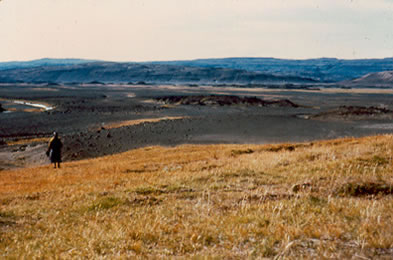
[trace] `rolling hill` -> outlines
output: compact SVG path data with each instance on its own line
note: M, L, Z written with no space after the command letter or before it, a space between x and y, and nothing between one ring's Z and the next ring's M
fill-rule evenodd
M170 61L156 62L159 64L165 64L185 66L203 67L212 68L228 68L267 73L270 74L301 77L310 78L316 81L325 82L337 82L345 80L349 80L363 76L369 73L393 70L393 58L377 59L365 59L347 60L331 58L326 58L299 60L268 58L225 58L223 59L203 59L184 61Z
M294 76L282 76L236 69L220 68L189 67L185 66L157 64L124 63L106 62L94 62L72 65L44 66L11 69L0 71L0 82L29 82L38 83L43 82L70 83L74 82L83 83L97 82L108 83L137 83L143 82L151 84L251 84L274 83L284 83L288 82L301 83L311 83L316 81L311 79Z
M28 61L16 61L4 62L0 62L0 71L3 70L14 69L29 68L47 66L56 66L69 65L73 65L91 62L93 62L89 60L77 59L54 59L45 58L36 60Z
M393 87L393 71L382 71L384 72L370 73L357 79L351 81L350 84L364 86L380 86Z
M386 135L355 139L351 138L307 143L267 145L185 145L177 147L147 147L111 156L66 163L59 169L45 166L9 171L0 171L0 255L6 259L33 258L157 258L290 259L317 259L327 257L335 259L352 259L354 255L362 259L391 259L393 251L393 228L392 224L393 194L391 173L393 169L392 159L393 135Z
M321 83L345 83L371 73L377 73L385 71L393 71L393 58L376 59L343 60L331 58L326 58L302 60L293 60L269 58L227 58L223 59L207 59L175 61L143 62L139 63L129 62L122 63L73 59L46 59L24 62L10 62L0 63L0 82L6 83L25 82L87 83L91 82L114 83L134 83L143 82L151 84L234 84L243 85L254 84ZM353 81L354 84L361 83L363 80ZM369 82L374 82L368 77Z

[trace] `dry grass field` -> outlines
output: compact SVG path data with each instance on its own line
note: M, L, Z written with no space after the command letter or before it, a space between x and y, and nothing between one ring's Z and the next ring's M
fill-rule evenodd
M130 120L119 122L106 124L102 126L106 129L120 128L120 127L136 125L146 123L152 123L167 120L177 120L187 118L185 117L164 117L160 118L142 119L134 120Z
M393 135L383 135L356 139L352 138L308 143L265 145L186 145L175 147L151 147L134 150L117 155L88 160L64 163L61 169L54 169L50 166L0 172L0 258L116 258L139 257L143 258L179 256L201 258L206 257L229 258L353 258L357 259L380 258L392 259L393 255Z
M48 143L50 139L50 137L43 137L41 138L32 138L20 139L13 141L6 142L6 144L10 146L13 145L33 144L36 143Z

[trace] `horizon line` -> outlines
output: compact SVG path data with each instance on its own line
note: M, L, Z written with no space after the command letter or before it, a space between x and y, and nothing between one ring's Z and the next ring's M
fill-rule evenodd
M124 63L144 63L167 62L177 62L188 61L209 60L232 59L264 59L287 60L299 61L314 60L321 60L323 59L355 61L358 60L376 60L393 59L393 56L389 57L379 58L358 58L352 59L348 58L326 57L302 58L282 58L263 56L230 56L226 57L220 57L202 58L180 59L156 60L132 61L131 60L127 61L106 60L102 59L78 58L73 57L71 58L60 58L44 57L35 59L21 60L14 60L0 61L0 63L8 63L27 62L31 62L43 60L77 60L91 62L103 62Z

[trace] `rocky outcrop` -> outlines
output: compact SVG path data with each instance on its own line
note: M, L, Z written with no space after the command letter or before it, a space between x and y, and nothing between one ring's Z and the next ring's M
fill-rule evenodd
M311 118L321 118L319 119L328 118L337 118L352 119L371 118L369 117L376 118L393 118L393 111L387 108L370 106L371 107L359 106L341 106L337 108L329 111L328 111L311 116Z
M199 105L203 106L208 105L231 106L237 105L250 106L257 106L264 107L268 106L291 107L300 107L296 104L287 99L277 100L263 100L259 98L255 97L244 97L225 95L196 95L194 96L171 96L157 97L156 100L162 102L166 104L183 105Z

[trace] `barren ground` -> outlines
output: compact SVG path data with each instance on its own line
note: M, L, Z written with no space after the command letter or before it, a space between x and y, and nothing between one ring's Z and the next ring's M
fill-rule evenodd
M2 85L0 89L0 103L9 112L0 114L0 169L5 169L35 165L47 164L48 160L44 154L47 139L53 131L59 132L64 143L63 155L64 161L77 160L124 152L132 149L154 145L174 146L179 144L246 143L258 144L288 142L298 142L345 137L355 137L393 132L392 112L393 108L393 91L385 89L359 89L284 90L220 87L134 86L110 86L92 85L74 86ZM44 111L40 108L11 103L16 100L53 106L54 110ZM265 106L248 100L261 100L266 103L279 100L276 104ZM164 98L178 100L181 96L184 102L166 102ZM285 105L276 105L285 100L292 102ZM189 102L191 96L200 98L194 102ZM347 107L357 107L361 114ZM211 95L218 97L214 100L207 100ZM241 99L249 101L238 103Z

